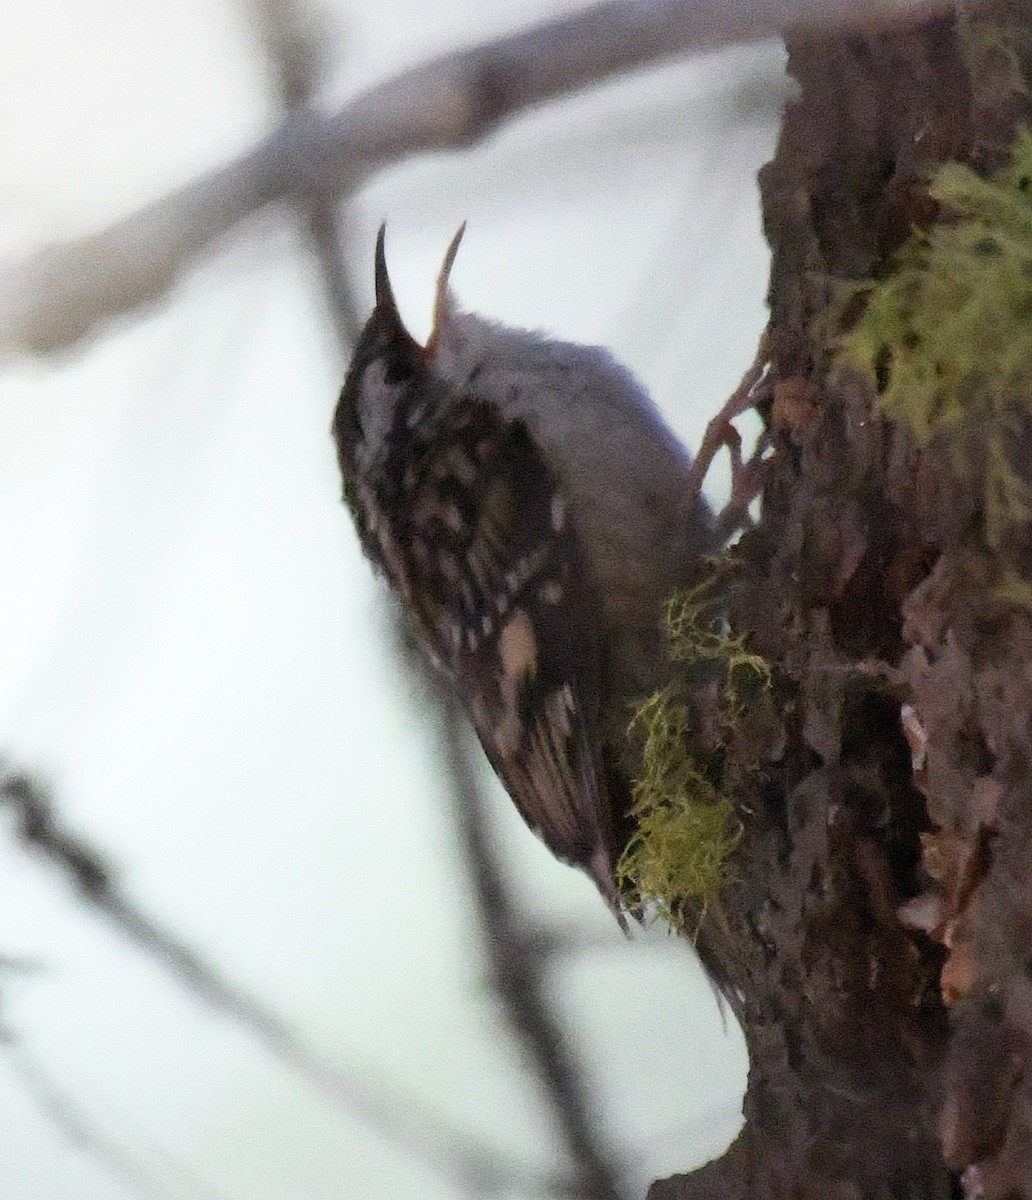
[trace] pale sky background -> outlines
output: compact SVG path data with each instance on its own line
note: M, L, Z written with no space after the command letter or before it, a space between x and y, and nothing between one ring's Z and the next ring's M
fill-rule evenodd
M222 243L157 309L56 360L6 364L0 381L0 755L49 778L66 821L110 851L134 897L297 1027L330 1064L394 1079L461 1130L542 1171L556 1164L555 1140L531 1074L500 1019L488 987L430 737L389 654L380 586L361 557L344 508L328 426L342 376L315 271L287 208L262 214ZM639 375L690 445L750 364L765 316L767 253L760 235L755 171L772 153L776 129L769 107L733 108L752 85L761 94L780 70L777 48L761 45L656 69L522 117L472 151L408 162L371 182L353 201L348 229L364 306L371 302L374 229L389 219L389 264L402 311L415 334L426 334L439 260L460 221L470 224L451 280L464 305L502 320L612 347ZM0 1023L139 1172L129 1181L62 1135L0 1045L0 1200L391 1198L459 1200L452 1185L341 1113L77 902L61 877L14 845L0 816L0 953L39 958L40 974L0 977ZM275 97L245 4L221 0L40 0L0 8L0 258L99 227L247 146L276 120ZM583 931L553 967L555 1001L599 1099L599 1121L624 1159L633 1190L720 1153L737 1128L746 1058L685 945L656 928L625 941L587 880L552 861L498 794L497 817L519 899L531 911ZM422 58L562 11L555 3L338 1L327 12L338 51L325 101L332 104Z

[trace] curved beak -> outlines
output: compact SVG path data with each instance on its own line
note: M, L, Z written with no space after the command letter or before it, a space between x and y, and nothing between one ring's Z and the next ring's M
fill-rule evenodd
M436 290L433 326L426 347L428 354L433 354L440 326L447 315L454 302L448 287L448 280L462 239L466 229L465 220L460 226L449 245L439 273Z
M376 323L387 345L400 356L424 355L423 349L407 330L401 318L388 274L385 253L385 240L386 222L378 231L375 253L375 292L376 304L371 321Z
M386 223L382 223L378 232L375 253L375 285L376 311L383 322L398 332L410 337L401 319L388 274L385 253L385 241Z

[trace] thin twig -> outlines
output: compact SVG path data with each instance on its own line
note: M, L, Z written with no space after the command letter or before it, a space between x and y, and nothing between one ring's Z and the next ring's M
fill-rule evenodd
M941 0L750 0L609 0L593 7L469 49L444 54L366 91L332 114L297 108L275 131L235 159L191 181L96 234L49 246L0 270L0 359L20 354L42 354L70 347L115 317L127 315L164 297L185 269L220 236L261 207L293 195L339 196L352 191L385 165L422 152L463 149L527 108L651 63L732 44L775 36L793 27L874 28L890 22L913 21L953 7Z

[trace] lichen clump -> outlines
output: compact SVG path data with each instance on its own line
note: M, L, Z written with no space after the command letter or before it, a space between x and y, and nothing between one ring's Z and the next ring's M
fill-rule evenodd
M632 812L637 826L618 867L621 887L643 904L650 904L672 927L683 925L685 902L704 902L718 890L741 833L727 777L726 738L751 695L770 686L769 668L761 658L746 651L743 639L723 633L712 603L702 588L674 598L667 605L666 622L670 660L684 667L679 679L645 701L631 723L631 735L642 743L641 777L634 783ZM716 720L704 721L701 708L707 703ZM703 735L702 725L709 725L709 737Z
M1023 128L1016 136L1010 163L986 178L956 161L940 166L931 177L929 193L939 206L938 223L915 234L900 252L888 277L866 285L867 306L845 340L841 361L867 369L878 379L883 413L910 430L920 447L939 434L947 449L949 465L962 479L978 473L986 545L997 550L1010 530L1032 517L1032 493L1015 449L1027 438L1032 418L1032 133Z

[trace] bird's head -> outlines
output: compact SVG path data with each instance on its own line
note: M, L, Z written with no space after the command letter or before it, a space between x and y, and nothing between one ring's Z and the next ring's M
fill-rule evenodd
M402 321L388 274L385 253L385 226L380 227L375 250L375 306L360 336L343 387L333 421L333 429L345 482L364 470L370 463L383 462L392 442L401 444L448 398L449 390L435 369L436 347L440 330L455 309L447 282L466 224L461 226L449 246L438 278L433 329L425 347L410 334Z

